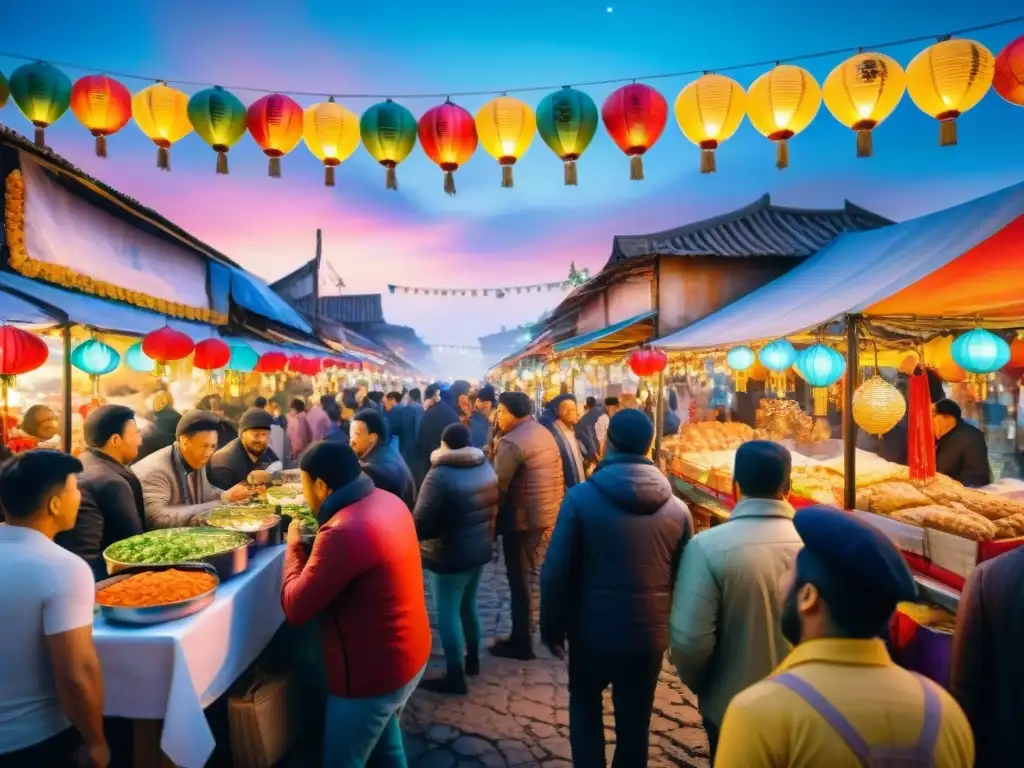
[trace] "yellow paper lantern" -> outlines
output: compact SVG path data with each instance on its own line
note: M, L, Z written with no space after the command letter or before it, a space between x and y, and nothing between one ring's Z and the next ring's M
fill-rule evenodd
M906 87L906 76L903 69L895 59L880 53L860 53L842 62L830 72L823 85L823 101L836 120L857 132L857 157L869 157L872 153L872 131L887 117L892 113L901 100Z
M188 95L169 86L165 83L161 82L143 89L132 97L132 115L143 134L158 146L157 167L162 170L170 171L169 149L173 144L192 132L192 126L188 116Z
M927 48L916 56L907 67L907 91L920 110L940 121L940 146L948 146L957 144L956 118L977 104L984 96L992 84L996 60L985 46L970 40L957 39L941 41Z
M706 74L683 88L677 97L674 108L676 118L683 135L701 149L700 173L709 173L716 171L715 149L734 134L742 122L746 110L747 96L742 87L733 79L715 74Z
M484 104L476 115L475 120L479 140L485 151L497 160L502 170L502 187L509 188L513 187L513 166L522 156L530 146L536 132L536 119L532 109L525 103L509 96L500 96Z
M777 144L777 168L784 169L789 165L788 140L803 131L812 122L821 105L821 90L814 78L808 71L794 65L777 65L773 69L757 78L747 91L747 114L755 129Z
M309 151L321 161L325 168L325 186L331 187L335 186L335 168L354 153L360 142L359 118L356 114L336 102L332 96L328 101L312 105L303 111L303 139Z
M852 407L853 418L856 424L870 434L880 436L888 432L898 424L906 413L906 402L899 390L876 373L861 385L854 393Z

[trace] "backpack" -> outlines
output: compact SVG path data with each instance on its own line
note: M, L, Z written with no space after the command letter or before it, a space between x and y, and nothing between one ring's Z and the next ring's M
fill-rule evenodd
M918 741L910 747L870 746L844 715L816 689L805 680L791 673L785 673L771 678L772 682L782 685L798 695L820 715L844 741L857 758L863 768L932 768L934 764L933 754L941 721L941 701L928 683L921 676L914 674L923 689L925 705L924 722Z

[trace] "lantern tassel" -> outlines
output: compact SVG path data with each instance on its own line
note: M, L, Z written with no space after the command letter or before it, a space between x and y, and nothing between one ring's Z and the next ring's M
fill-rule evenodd
M165 147L158 147L157 158L157 168L164 171L171 171L170 165L169 149Z
M776 165L777 169L782 170L789 167L789 156L788 143L787 139L781 139L776 142L777 148L777 154Z
M919 365L910 377L908 392L909 408L907 441L909 474L911 480L926 481L934 478L936 471L936 446L933 431L930 390L927 374Z
M444 171L444 190L447 195L452 196L456 196L456 189L453 171Z
M45 147L45 130L43 126L37 125L36 124L34 134L34 142L37 146L41 147Z
M95 136L95 152L97 157L106 158L107 156L107 145L106 138L103 134Z
M326 187L335 187L335 170L334 166L326 165L325 170L324 183Z
M569 160L564 163L564 186L578 186L578 177L576 161L574 160Z
M716 172L716 162L714 149L702 149L701 152L700 173L705 174Z
M514 186L513 177L513 167L510 165L502 165L502 175L501 186L504 188L511 188Z
M270 157L268 165L268 176L272 178L281 178L282 175L281 170L281 159L278 157Z
M630 157L630 180L635 181L644 180L643 161L642 155L637 154Z
M386 167L385 188L388 190L398 190L398 186L396 169L394 165Z
M856 131L856 137L857 157L862 158L871 157L873 153L873 147L872 130L861 130Z
M216 172L219 175L229 175L228 159L226 151L217 151Z
M953 119L944 120L940 122L939 143L940 146L955 146L958 142L958 136L956 120L954 117Z

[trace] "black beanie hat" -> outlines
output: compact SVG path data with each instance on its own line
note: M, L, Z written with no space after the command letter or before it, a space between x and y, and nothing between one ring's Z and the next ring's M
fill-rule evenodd
M654 425L644 412L636 409L626 409L616 413L610 420L607 434L608 440L614 448L625 453L639 455L646 455L651 446L654 436Z
M300 469L310 475L313 480L322 479L332 492L356 480L361 475L361 467L357 456L348 443L321 440L312 444L302 453L299 462Z
M244 412L239 421L239 425L238 430L240 434L251 429L264 429L269 430L274 422L273 418L266 410L259 408L250 408Z
M471 434L469 429L464 425L460 423L453 423L446 427L442 433L442 441L450 450L457 450L471 445Z

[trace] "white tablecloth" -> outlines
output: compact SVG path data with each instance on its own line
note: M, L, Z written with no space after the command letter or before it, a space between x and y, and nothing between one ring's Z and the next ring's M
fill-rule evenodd
M149 627L128 627L110 624L98 617L94 627L94 636L102 666L105 697L104 714L135 719L164 719L160 748L178 767L201 768L212 754L215 742L204 715L204 709L222 695L264 649L284 619L280 604L284 546L263 550L250 559L248 571L221 584L214 603L192 617Z

